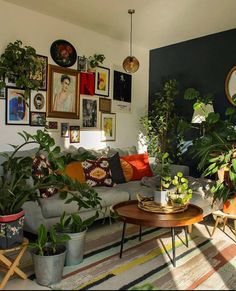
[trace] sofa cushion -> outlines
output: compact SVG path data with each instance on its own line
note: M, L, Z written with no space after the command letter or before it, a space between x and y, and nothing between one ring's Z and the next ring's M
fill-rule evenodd
M105 186L112 187L114 183L113 183L110 169L108 160L106 157L102 157L95 160L89 160L89 159L83 162L82 163L86 179L86 183L92 187L97 186Z
M112 178L113 182L117 184L124 183L126 182L125 178L121 165L119 153L116 153L116 154L109 158L108 159L112 175Z
M81 183L85 183L86 181L84 172L83 167L81 163L82 162L70 162L65 168L65 174L69 176L69 177L78 181Z
M126 182L128 182L132 179L133 175L133 169L131 165L126 161L124 159L120 158L120 161L122 169L125 179Z
M118 152L121 157L124 156L135 154L139 153L137 151L137 150L136 146L132 146L130 147L116 148L112 148L108 147L108 151L107 153L108 157L112 156Z
M133 170L133 175L131 180L138 180L143 179L141 178L145 176L148 177L152 177L153 175L149 164L148 155L149 154L146 153L142 154L138 154L126 156L123 156L122 159L129 163L132 166Z

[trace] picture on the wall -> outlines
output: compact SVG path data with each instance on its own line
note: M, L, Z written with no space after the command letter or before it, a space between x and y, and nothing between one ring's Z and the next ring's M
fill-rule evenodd
M48 131L57 132L58 132L58 122L56 121L48 121L47 126L46 127Z
M29 107L26 103L23 97L24 96L25 90L17 88L11 87L7 87L6 90L6 124L11 125L29 125Z
M46 113L44 112L32 112L31 110L30 115L30 125L33 126L45 126L46 124Z
M99 98L99 111L103 112L107 112L110 113L111 111L111 99L105 98Z
M80 141L80 126L71 126L69 127L70 135L70 143L79 143Z
M95 77L94 73L80 73L80 94L89 95L94 95L95 91Z
M108 97L109 95L110 77L110 70L111 69L99 66L98 66L96 67L95 78L95 95L105 96Z
M99 123L98 118L98 112L99 114L98 107L98 99L94 97L87 97L89 98L83 97L81 100L81 106L82 110L81 114L82 120L82 128L91 129L98 129L99 125L97 124Z
M31 111L44 112L46 112L46 92L44 91L39 91L31 90Z
M4 87L0 89L0 99L5 99L5 87ZM4 80L4 78L5 80L4 75L0 75L0 83L5 81Z
M47 117L67 118L68 119L79 118L79 94L78 73L76 70L49 65L49 89L47 101L48 106L47 107Z
M101 137L101 141L115 141L116 125L116 115L113 113L102 113L101 116L101 132L102 136Z
M30 79L35 81L38 85L39 86L39 90L43 90L46 91L47 89L47 80L48 62L48 57L46 56L41 55L37 55L37 57L41 64L41 68L34 73L30 73Z
M114 70L113 89L113 99L119 101L131 103L131 92L132 80L132 76L129 74L121 72Z
M61 123L61 137L69 137L69 123Z
M86 72L87 70L87 63L88 61L86 57L84 56L78 56L77 65L77 70L80 72Z

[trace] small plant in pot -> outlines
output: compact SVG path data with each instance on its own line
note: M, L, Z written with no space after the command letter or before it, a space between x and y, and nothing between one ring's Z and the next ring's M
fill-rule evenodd
M68 216L67 217L65 212L64 212L60 219L60 223L56 224L56 229L58 233L63 233L69 236L70 240L66 242L67 253L66 256L66 265L68 266L72 265L76 265L82 262L83 260L84 251L85 245L85 239L87 230L99 216L98 212L93 216L87 219L83 220L81 218L79 214L75 213L72 214Z
M102 64L105 59L105 58L104 54L96 54L96 52L93 56L89 56L88 59L88 70L92 72L95 71L96 67Z
M45 226L41 224L38 230L38 237L35 243L31 243L29 247L33 248L32 253L33 263L34 261L34 267L36 278L37 283L44 286L50 286L50 285L61 281L65 261L66 253L66 248L64 243L71 239L67 234L62 235L58 235L54 227L52 227L48 233Z
M156 190L154 194L154 201L158 203L165 204L167 203L167 190L169 187L171 182L170 171L170 163L171 161L168 153L160 153L159 155L158 153L157 160L156 158L157 163L155 171L160 177L160 183Z

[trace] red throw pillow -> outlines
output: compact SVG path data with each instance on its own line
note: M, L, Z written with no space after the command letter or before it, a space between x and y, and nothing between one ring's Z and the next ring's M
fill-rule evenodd
M153 175L152 171L149 164L148 155L149 154L145 153L143 154L137 154L126 156L122 156L122 159L129 163L132 166L133 170L133 176L131 180L141 180L144 176L148 177L152 177Z

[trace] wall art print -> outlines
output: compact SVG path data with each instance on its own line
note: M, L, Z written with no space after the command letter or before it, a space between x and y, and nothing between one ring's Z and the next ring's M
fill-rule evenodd
M116 114L112 113L102 113L101 116L101 141L115 141L116 127Z
M77 59L77 54L75 49L73 45L67 41L65 40L60 39L53 42L50 49L51 56L55 63L60 66L65 67L69 67L74 65Z
M111 69L99 66L98 66L96 67L95 76L95 95L105 96L107 97L109 96L110 78L110 70Z
M44 112L35 112L31 111L30 114L30 125L33 126L46 126L46 113Z
M47 107L47 116L50 117L64 118L71 119L75 119L79 118L79 91L78 72L75 70L49 65L49 88L47 102L48 106Z
M80 73L80 94L89 95L94 95L95 91L95 75L92 73Z
M46 56L41 55L37 55L37 58L40 60L41 64L41 68L33 74L31 72L30 77L30 79L33 80L38 83L39 87L39 90L43 90L46 91L47 89L47 81L48 63L48 57Z
M17 88L11 87L7 87L6 90L6 124L11 125L29 125L29 106L28 106L23 98L25 91L25 90Z
M94 97L82 97L81 100L81 118L82 128L91 129L99 129L99 124L98 113L99 115L98 106L99 106L98 102L98 98Z
M39 91L31 90L31 103L30 107L31 111L42 112L46 112L46 91Z
M61 123L61 137L65 137L65 138L69 137L69 123Z
M80 126L71 126L69 127L70 135L70 143L79 143L80 141Z

